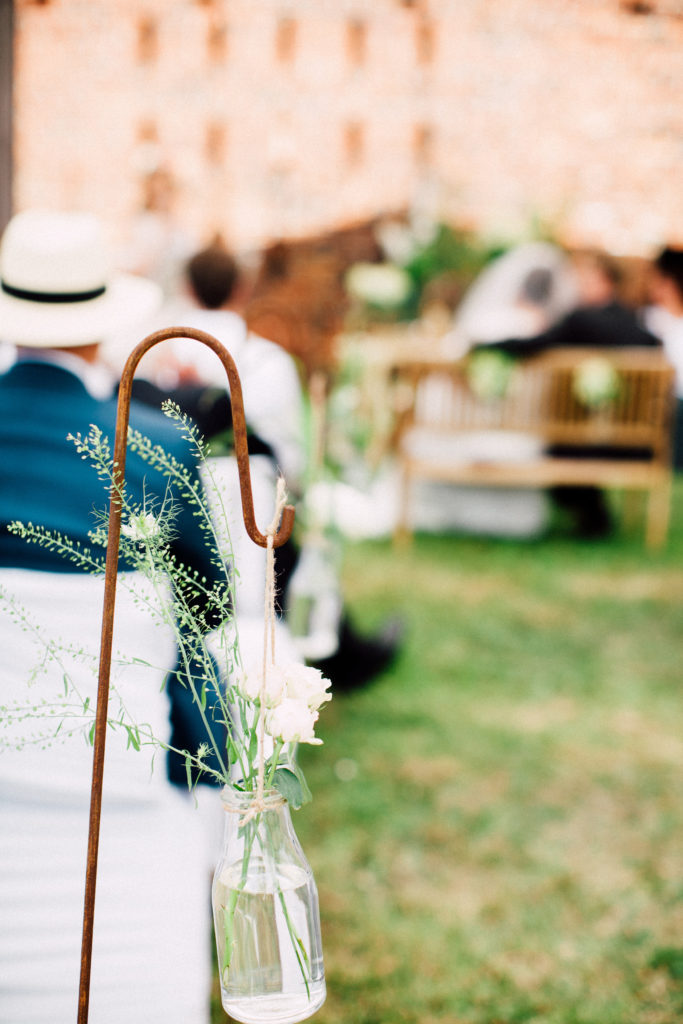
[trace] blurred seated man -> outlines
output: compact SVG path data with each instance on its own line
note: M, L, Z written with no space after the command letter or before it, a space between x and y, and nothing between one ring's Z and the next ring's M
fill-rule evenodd
M158 286L136 277L111 274L101 224L89 214L25 212L10 220L0 247L0 331L16 348L16 361L0 378L0 645L0 694L3 705L37 704L61 694L67 674L94 709L103 581L59 554L58 548L29 543L6 528L15 519L58 532L97 552L90 534L99 523L94 510L109 507L106 485L66 437L98 427L113 445L116 417L112 381L99 362L101 341L114 328L129 329L161 300ZM128 1019L165 1024L208 1021L211 968L207 906L208 856L189 801L166 782L162 759L151 775L149 747L130 751L118 732L108 738L91 996L92 1018L103 1024ZM70 1024L76 1014L88 825L92 749L82 740L91 722L83 711L83 723L69 717L56 740L50 731L43 742L22 744L22 730L31 731L31 720L9 723L0 755L0 1020L7 1024L30 1024L48 1017L57 1024ZM161 683L175 656L174 631L147 617L123 583L118 584L114 678L121 648L124 659L135 659L117 682L136 724L149 723L162 742L169 739L169 701ZM178 495L177 536L171 543L178 560L212 581L215 574L191 506ZM132 402L130 425L169 452L196 479L195 460L173 426L160 414ZM126 487L130 500L153 511L166 496L166 479L131 451L127 464ZM36 655L33 639L44 635L46 643L65 645L63 664L38 644L41 669L28 690Z
M663 344L666 355L676 371L675 385L677 399L675 416L673 457L675 469L683 469L683 248L665 247L654 260L649 281L650 304L643 311L644 324Z
M662 342L640 324L635 313L620 302L617 295L621 277L617 264L608 255L595 251L585 251L576 254L572 260L576 281L577 305L554 325L532 337L512 338L494 343L489 347L517 356L530 356L552 348L587 348L660 347ZM558 505L568 511L575 521L579 535L589 539L602 537L611 532L611 517L603 494L598 488L562 486L554 488L551 493ZM561 445L554 445L549 450L554 455L572 457L608 455L613 457L619 451Z
M246 417L249 425L272 449L290 490L301 495L305 466L305 452L302 390L298 371L293 359L281 346L249 332L242 315L248 292L248 285L234 258L218 237L211 245L195 253L185 264L186 300L173 311L182 323L212 334L224 344L234 359L241 378ZM225 371L214 353L205 347L187 339L174 339L169 346L180 384L192 384L225 388Z

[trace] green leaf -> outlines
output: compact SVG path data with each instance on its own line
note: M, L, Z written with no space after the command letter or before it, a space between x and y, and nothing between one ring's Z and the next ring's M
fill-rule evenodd
M250 729L248 753L249 760L253 763L256 757L258 745L258 738L256 729Z
M296 759L293 759L290 765L290 769L296 776L301 787L303 795L303 803L309 803L312 799L312 795L306 781L305 776L301 767Z
M133 746L136 751L140 751L140 745L139 738L137 734L137 730L130 726L126 726L128 736L128 740L127 747Z
M310 967L310 963L308 955L304 944L302 939L298 936L296 936L296 940L299 947L300 955L303 961L307 967Z
M294 809L298 809L311 800L311 794L301 773L297 774L289 768L281 767L276 770L273 782L275 788Z

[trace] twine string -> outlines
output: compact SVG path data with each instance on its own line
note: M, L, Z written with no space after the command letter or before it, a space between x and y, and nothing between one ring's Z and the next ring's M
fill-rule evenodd
M266 572L264 602L264 627L263 660L260 685L257 731L258 766L256 792L248 810L241 821L243 825L256 815L266 809L264 797L265 783L265 729L268 667L275 663L275 648L276 616L275 609L276 587L274 537L278 529L287 498L284 478L278 477L277 485L274 517L266 531L267 542L266 553Z

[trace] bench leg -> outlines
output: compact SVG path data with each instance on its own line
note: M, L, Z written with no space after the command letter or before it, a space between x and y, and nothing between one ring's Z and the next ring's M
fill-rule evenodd
M393 541L395 546L406 546L412 542L412 531L410 523L410 497L412 482L411 474L407 466L403 466L400 470L400 477L398 503L397 518L394 530Z
M624 491L622 495L622 520L624 531L628 534L636 533L639 529L643 514L644 497L643 492L629 489Z
M670 516L671 492L671 481L667 480L664 484L652 488L648 497L647 509L646 533L645 537L647 549L656 550L663 546L667 538Z

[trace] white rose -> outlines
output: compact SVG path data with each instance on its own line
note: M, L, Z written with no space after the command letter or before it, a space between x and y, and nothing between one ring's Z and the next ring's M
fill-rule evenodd
M268 712L266 719L266 730L273 738L281 740L286 743L295 742L314 744L321 744L322 741L314 737L314 727L318 717L318 712L311 709L305 701L286 698Z
M273 707L281 701L285 690L285 676L283 670L278 665L268 664L266 672L266 682L264 696L264 706ZM249 700L254 702L261 699L262 693L263 665L252 665L242 676L238 684L239 689L243 696Z
M323 677L320 670L294 662L284 666L283 671L286 683L285 696L291 699L305 701L311 709L316 710L324 703L332 699L332 694L327 692L327 688L331 685L329 680Z

